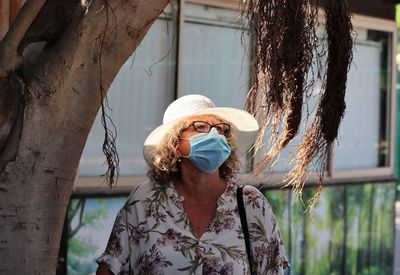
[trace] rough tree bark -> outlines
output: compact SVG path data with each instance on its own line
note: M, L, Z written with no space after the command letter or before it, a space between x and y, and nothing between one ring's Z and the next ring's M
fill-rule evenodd
M7 34L0 43L0 260L0 274L55 274L58 251L63 224L79 161L86 139L101 104L100 85L106 91L122 65L133 52L152 24L168 3L168 0L69 0L33 0L27 1ZM38 41L46 41L45 46L37 50L38 46Z

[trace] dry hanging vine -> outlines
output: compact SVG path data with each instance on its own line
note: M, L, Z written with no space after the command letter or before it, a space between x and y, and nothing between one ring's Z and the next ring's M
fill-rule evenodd
M101 102L101 122L104 129L104 138L102 148L103 153L106 156L107 170L101 177L104 178L104 182L111 188L115 186L119 176L119 157L116 145L116 141L117 131L115 125L110 116L106 112L105 105L110 110L108 103L107 93L103 87L102 80L102 53L105 42L106 34L108 29L109 21L109 8L113 14L116 23L115 14L107 0L104 0L104 4L103 8L105 9L106 22L104 30L101 35L97 38L99 51L98 55L99 79L99 87ZM112 124L112 130L107 125L107 120ZM116 37L116 27L114 31Z
M300 195L304 186L308 168L311 162L315 159L318 174L320 179L317 191L310 202L311 208L317 200L323 184L323 176L329 151L333 142L337 136L339 126L345 112L345 94L347 75L352 58L351 17L347 0L328 0L323 7L325 13L327 41L328 49L322 46L324 52L320 53L321 45L318 41L316 33L318 26L318 2L311 0L244 0L243 5L242 21L246 24L253 39L252 49L253 63L252 69L254 84L248 94L247 101L247 109L261 121L261 131L255 146L258 150L263 144L263 138L268 130L270 134L267 153L258 163L255 170L256 174L273 166L280 153L297 134L301 125L303 104L306 104L315 79L312 63L321 64L321 54L327 54L326 68L324 75L319 74L321 68L317 67L317 72L323 83L323 88L318 103L316 114L311 124L306 127L306 132L301 143L296 149L293 159L294 165L293 169L289 172L285 181Z

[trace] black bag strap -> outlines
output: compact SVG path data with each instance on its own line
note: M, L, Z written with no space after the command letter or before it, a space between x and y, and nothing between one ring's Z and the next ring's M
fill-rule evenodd
M129 256L129 266L128 271L129 269L129 275L134 275L133 270L131 266L131 257L132 253L131 249L129 233L128 220L128 212L126 208L125 211L125 223L126 227L125 229L127 233L128 241L129 253L128 258ZM127 208L127 204L126 202L126 206Z
M237 200L239 213L245 242L246 248L250 269L250 273L253 274L253 266L252 255L250 245L250 238L248 230L248 226L247 221L246 214L244 206L243 197L243 191L244 185L240 185L237 189Z

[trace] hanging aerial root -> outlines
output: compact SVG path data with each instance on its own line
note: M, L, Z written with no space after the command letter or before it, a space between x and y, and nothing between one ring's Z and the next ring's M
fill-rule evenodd
M316 169L319 177L319 183L317 191L309 202L311 208L313 207L318 199L323 185L323 176L326 169L326 162L334 141L337 136L339 126L344 114L345 108L345 94L347 78L347 74L352 60L352 48L353 44L351 36L352 29L350 12L346 1L328 1L326 8L326 26L328 37L328 47L327 70L325 76L325 89L319 101L316 116L310 128L308 129L302 142L298 147L293 160L295 164L294 168L290 171L286 180L287 185L291 185L296 192L300 194L306 180L307 169L312 161L315 160Z
M320 127L318 121L313 123L306 133L303 139L301 144L297 148L297 150L292 160L294 166L290 172L289 172L285 181L287 186L291 186L296 194L301 194L302 190L304 186L308 171L307 170L309 165L318 154L322 151L324 144L320 143L321 137L321 133L318 128Z
M282 34L282 46L278 49L281 51L280 56L284 57L282 60L282 74L281 78L284 86L284 105L286 108L282 111L281 120L276 122L272 126L273 131L270 140L270 149L264 157L256 166L255 173L257 174L261 172L266 168L272 168L276 162L281 152L294 137L298 132L300 126L302 114L303 95L303 91L305 87L305 77L310 67L312 59L313 37L313 33L309 27L309 23L314 25L312 16L310 23L306 21L306 15L309 10L308 1L304 0L293 0L286 3L287 7L285 11L285 28ZM277 129L280 126L285 122L284 129L281 134Z
M329 1L326 11L326 25L328 37L328 59L327 64L326 87L325 91L322 97L321 105L322 109L320 113L321 119L322 134L327 142L331 143L336 139L340 123L344 115L345 107L345 95L347 79L347 73L350 68L352 60L352 53L353 43L351 35L352 30L351 17L348 6L347 1Z
M317 47L315 30L317 22L317 12L310 0L251 1L246 2L243 17L249 22L251 34L254 39L252 51L253 57L253 67L252 72L254 84L247 97L247 110L253 114L260 122L261 130L256 143L256 148L266 148L267 152L263 158L256 164L254 172L257 174L273 167L280 153L299 131L302 116L303 94L311 85L307 84L307 74L310 69L313 57L313 50ZM269 138L265 145L264 138L267 132Z
M101 97L101 122L103 126L104 130L104 139L102 147L102 151L106 157L107 169L106 173L105 173L100 176L104 178L104 181L110 188L115 186L119 176L119 157L116 145L117 130L110 116L106 113L106 109L104 101L106 101L106 106L109 108L105 89L103 88L102 81L102 52L104 45L109 23L109 9L113 13L112 9L109 5L107 0L104 0L105 14L106 18L106 22L105 27L103 32L97 40L99 45L99 54L98 52L99 60L99 89ZM112 131L107 124L109 121L112 126Z
M318 183L317 188L313 196L307 203L308 207L307 206L306 212L311 212L314 208L318 201L320 197L324 183L323 178L323 176L321 176Z
M277 116L276 122L280 117L277 112L284 109L284 94L282 78L282 61L283 57L279 49L282 47L282 34L285 28L285 20L284 13L286 0L276 1L255 1L251 0L247 2L243 2L244 7L243 20L250 23L250 31L254 40L252 48L253 65L252 72L252 78L254 82L253 90L258 94L264 93L262 104L255 108L251 108L251 112L255 115L261 111L263 115L272 113ZM250 97L253 101L259 96ZM267 117L265 117L266 120L273 121Z

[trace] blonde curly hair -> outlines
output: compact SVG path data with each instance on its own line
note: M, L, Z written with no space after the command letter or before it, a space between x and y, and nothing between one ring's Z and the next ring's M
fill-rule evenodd
M172 180L176 180L180 178L180 167L178 162L177 151L179 143L179 138L182 131L190 125L191 121L188 119L177 122L165 136L153 153L152 160L149 170L147 174L151 181L160 184L166 184ZM234 127L231 127L231 132L226 138L228 143L232 150L231 154L225 162L220 166L219 170L220 176L227 180L236 176L239 170L239 162L237 154L237 149L235 143ZM214 116L222 122L230 124L228 122L216 116Z

